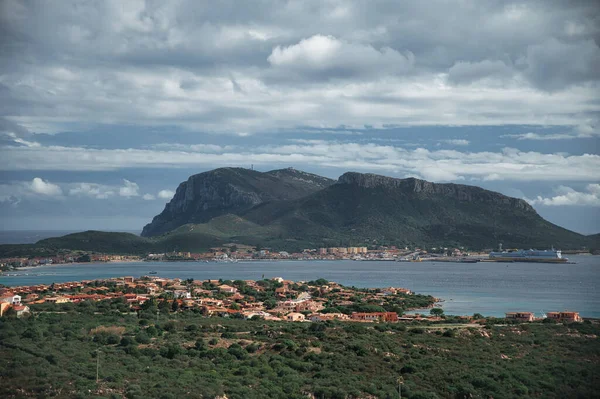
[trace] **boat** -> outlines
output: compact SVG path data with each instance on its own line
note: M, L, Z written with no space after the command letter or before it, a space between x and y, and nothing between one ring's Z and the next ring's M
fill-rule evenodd
M154 275L158 274L157 273L157 271L151 271L147 274Z
M501 262L526 262L549 263L568 263L568 258L562 257L561 250L557 250L553 248L549 250L541 250L533 249L523 250L516 249L506 250L502 250L502 246L500 244L499 251L495 252L494 251L490 252L489 257L490 260Z

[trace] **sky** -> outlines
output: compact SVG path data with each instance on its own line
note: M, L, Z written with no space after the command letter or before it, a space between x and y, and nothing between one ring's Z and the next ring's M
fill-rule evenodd
M63 0L58 2L1 0L0 11L0 230L140 230L172 197L178 185L191 175L224 166L251 167L261 171L290 167L334 178L348 171L375 173L399 178L416 177L435 182L475 185L528 201L547 220L583 234L600 233L600 7L596 1L306 1L101 1Z

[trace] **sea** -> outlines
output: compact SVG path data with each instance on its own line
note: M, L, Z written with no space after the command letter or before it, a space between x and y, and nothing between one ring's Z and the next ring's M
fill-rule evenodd
M585 317L600 318L600 256L577 255L568 257L574 264L508 263L490 262L468 263L364 261L341 260L337 261L247 261L234 263L200 262L142 262L60 265L45 266L10 272L8 276L0 276L0 284L11 286L44 284L125 276L143 276L154 270L158 276L170 278L217 279L256 279L279 277L296 281L307 281L322 278L348 286L363 287L403 287L419 293L432 295L443 300L441 304L446 314L457 315L470 315L478 313L488 316L503 317L505 312L518 311L530 311L541 317L544 312L569 310L578 312Z

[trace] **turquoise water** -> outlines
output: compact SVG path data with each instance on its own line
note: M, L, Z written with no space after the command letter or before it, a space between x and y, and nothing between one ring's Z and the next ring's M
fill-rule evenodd
M447 314L464 315L479 313L490 316L502 316L509 311L531 311L540 316L541 312L568 310L578 311L585 317L600 317L600 256L569 256L576 263L567 265L519 263L413 263L358 261L254 261L233 263L153 262L45 266L16 272L17 276L0 276L0 283L8 286L44 284L131 275L138 277L157 270L159 276L172 278L217 279L259 279L279 276L291 280L310 280L322 278L357 287L405 287L419 293L429 294L444 299L443 308Z

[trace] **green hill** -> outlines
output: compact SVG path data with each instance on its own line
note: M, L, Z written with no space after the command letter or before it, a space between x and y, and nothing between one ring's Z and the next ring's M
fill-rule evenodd
M501 241L506 247L534 247L545 248L553 245L565 248L578 248L589 244L588 238L555 225L541 218L530 205L524 201L472 186L449 184L436 184L416 179L394 179L381 176L347 173L341 177L338 183L307 197L283 203L270 203L255 207L242 216L260 225L275 226L289 238L311 242L345 245L364 243L378 243L402 245L461 246L472 248L493 248Z
M224 168L193 176L180 185L174 197L161 213L144 230L146 238L131 234L91 231L43 240L33 245L0 245L0 256L17 256L29 254L51 255L62 249L135 254L154 252L187 251L198 252L230 242L291 251L317 247L367 245L387 245L433 247L465 247L469 249L495 248L501 242L505 248L548 248L552 246L563 249L599 248L599 235L585 236L555 225L545 220L525 201L473 186L453 184L438 184L416 179L398 179L370 174L346 173L335 183L328 179L291 169L285 169L264 173L240 168Z

